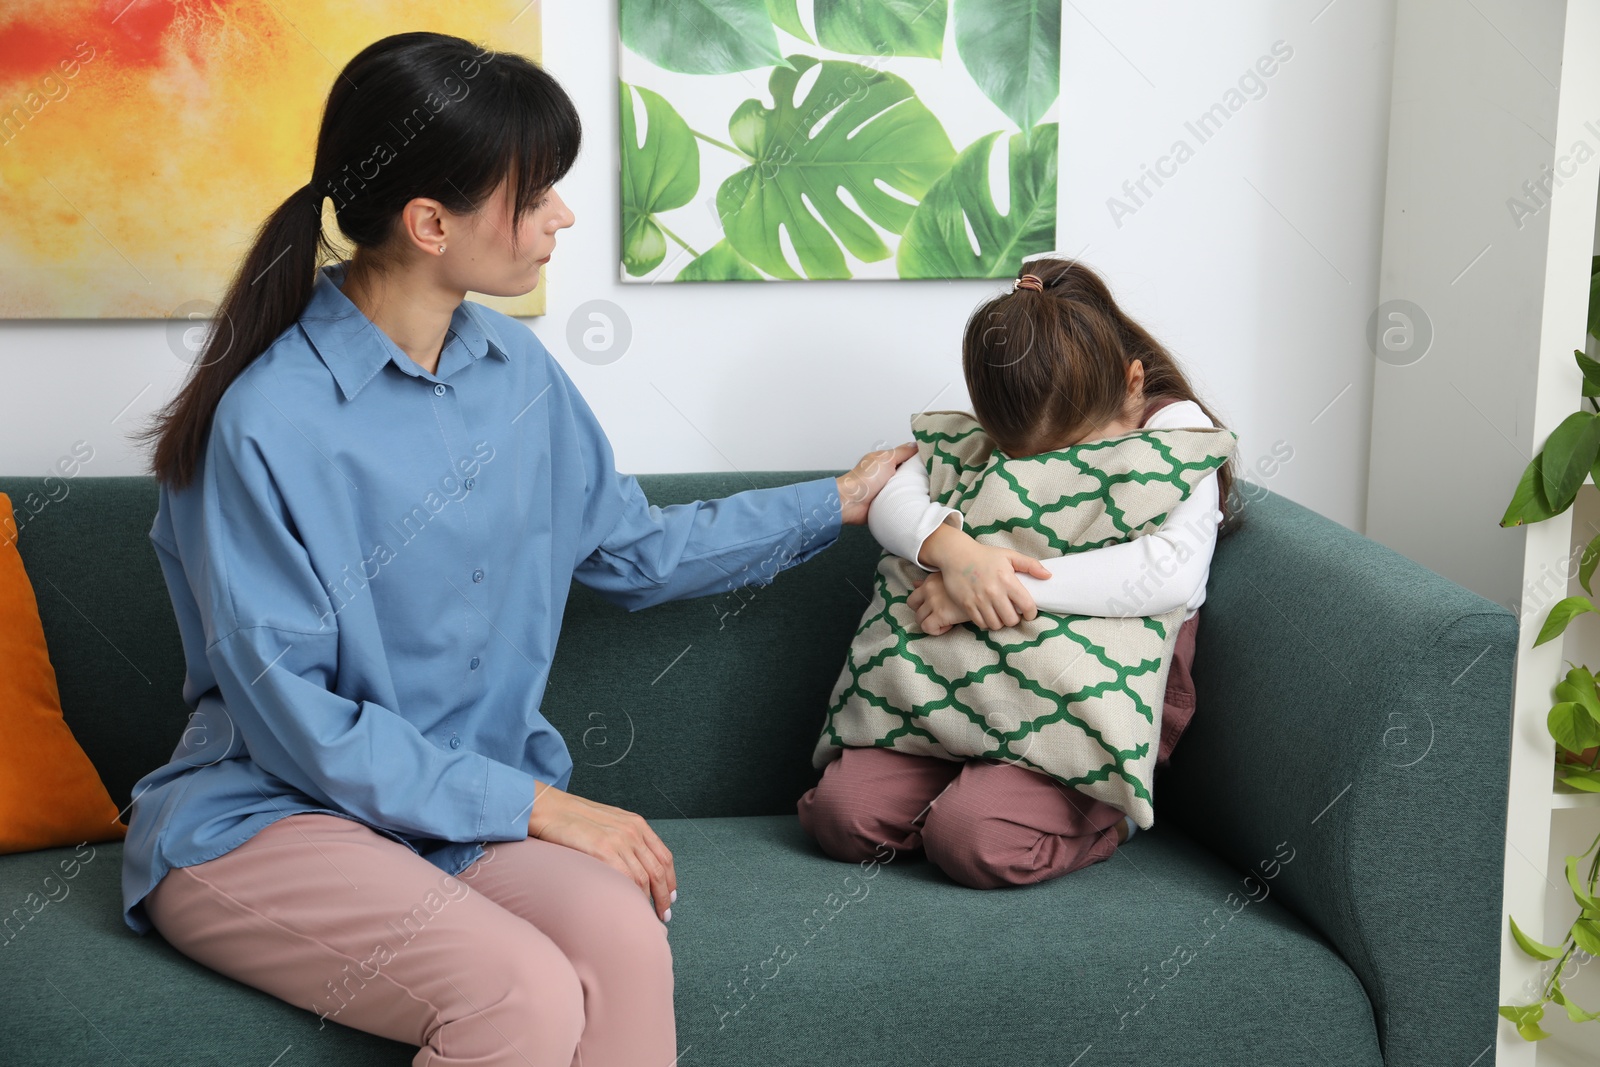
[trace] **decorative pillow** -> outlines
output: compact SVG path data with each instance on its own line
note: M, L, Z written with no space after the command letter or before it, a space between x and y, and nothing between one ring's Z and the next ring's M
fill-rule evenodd
M124 839L127 828L97 772L63 719L55 676L49 657L35 597L17 549L18 531L9 497L0 493L0 724L6 743L0 746L0 853L11 853Z
M1153 823L1151 776L1158 750L1163 695L1184 606L1157 615L1110 618L1040 612L1034 620L988 632L966 622L934 637L922 632L905 601L922 569L885 551L876 569L875 589L834 689L812 763L821 769L845 747L875 747L959 761L976 758L1001 760L1044 774L1122 810L1145 829ZM969 413L918 413L911 421L934 501L961 510L967 531L978 541L1045 559L1131 540L1156 530L1202 478L1226 462L1237 438L1226 429L1148 429L1029 457L1006 457Z

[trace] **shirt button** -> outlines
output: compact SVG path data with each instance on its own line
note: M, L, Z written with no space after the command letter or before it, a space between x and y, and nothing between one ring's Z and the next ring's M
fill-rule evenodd
M477 657L473 657L469 663L469 669L474 670L478 669L481 660Z
M460 747L461 742L459 736L453 736L449 743L451 748L455 749Z
M474 486L475 482L475 478L467 478L464 484L466 489L471 490Z
M434 391L436 395L443 396L446 391L446 387L442 384L436 384Z
M484 575L483 570L479 569L474 571L472 577L474 582L482 582Z

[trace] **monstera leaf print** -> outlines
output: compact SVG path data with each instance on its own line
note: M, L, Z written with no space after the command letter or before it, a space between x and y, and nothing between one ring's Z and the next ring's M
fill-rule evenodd
M862 55L887 55L941 58L949 0L815 0L814 15L819 45L831 51Z
M993 278L1011 276L1027 255L1051 250L1055 243L1058 126L1052 122L1012 136L1008 145L1010 211L1002 216L993 202L988 177L988 162L998 131L983 136L963 151L949 171L926 193L903 234L897 253L897 271L902 278ZM968 223L979 248L975 254L967 232Z
M718 189L716 204L729 243L742 257L768 274L785 279L801 278L785 259L778 234L781 225L787 232L807 278L850 278L841 245L862 262L885 260L891 253L871 223L897 235L905 229L917 202L950 166L956 152L941 124L901 77L846 61L824 61L798 54L787 57L789 66L774 69L768 80L774 108L749 98L734 112L729 124L731 139L752 161L730 177ZM799 77L820 62L821 70L802 101L795 100ZM847 191L866 218L840 200L839 189ZM879 184L898 190L904 198L887 193Z
M1023 130L1031 129L1059 95L1061 23L1061 0L954 0L956 49L965 67L984 94Z
M767 7L774 24L796 37L809 43L815 43L805 30L798 13L798 0L766 0Z
M650 90L619 81L619 97L621 104L621 209L622 257L625 269L636 277L655 269L665 257L666 239L661 225L654 218L655 213L686 205L694 196L700 184L700 164L698 146L686 122L664 98ZM632 92L637 92L645 105L647 125L645 145L638 144Z
M676 281L762 281L764 277L737 253L726 241L722 240L713 245L708 251L696 257L676 277Z
M619 25L623 45L663 69L689 74L721 74L783 64L768 2L778 7L780 0L620 0Z

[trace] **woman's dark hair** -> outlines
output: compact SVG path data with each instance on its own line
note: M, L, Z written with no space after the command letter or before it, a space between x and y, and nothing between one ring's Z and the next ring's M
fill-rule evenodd
M999 295L978 308L967 322L963 342L963 368L975 417L1000 450L1012 457L1039 454L1114 420L1125 411L1128 400L1126 372L1133 359L1143 362L1145 400L1168 397L1195 402L1217 427L1224 424L1199 397L1167 349L1118 307L1102 277L1086 264L1068 258L1048 256L1026 260L1017 278L1030 273L1040 279L1041 289L1021 288ZM1225 532L1232 528L1233 456L1218 470L1220 507L1225 515Z
M379 39L351 59L335 80L323 111L310 183L292 193L260 227L217 312L190 377L176 395L135 438L157 440L149 469L167 486L180 489L190 483L204 451L214 412L227 387L301 315L311 298L323 256L337 254L322 225L322 197L332 196L339 231L379 270L403 207L415 197L433 197L455 213L472 214L505 181L512 195L512 219L520 219L572 166L581 143L581 124L573 102L557 82L537 64L517 53L490 51L464 39L432 32L407 32Z

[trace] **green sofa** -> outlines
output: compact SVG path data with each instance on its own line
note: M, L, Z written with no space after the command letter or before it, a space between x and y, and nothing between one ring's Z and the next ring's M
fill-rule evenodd
M1204 1065L1251 1064L1415 1067L1474 1063L1495 1038L1502 860L1515 621L1508 611L1280 496L1253 487L1241 529L1219 543L1197 640L1198 713L1156 785L1157 822L1103 862L1043 884L983 892L957 885L919 854L890 855L870 869L829 859L797 826L795 800L819 777L808 761L828 697L864 603L879 550L865 527L846 527L836 545L767 584L628 614L574 585L544 708L574 752L572 791L646 815L675 855L680 891L671 925L681 1066L1072 1064ZM0 1065L407 1065L415 1049L330 1022L194 964L155 934L135 936L120 918L120 843L83 848L67 893L35 912L26 906L73 848L0 856ZM19 543L38 597L67 720L121 807L138 777L166 760L186 722L179 634L147 535L157 499L153 479L0 479L25 519ZM641 476L653 503L707 499L837 471Z

